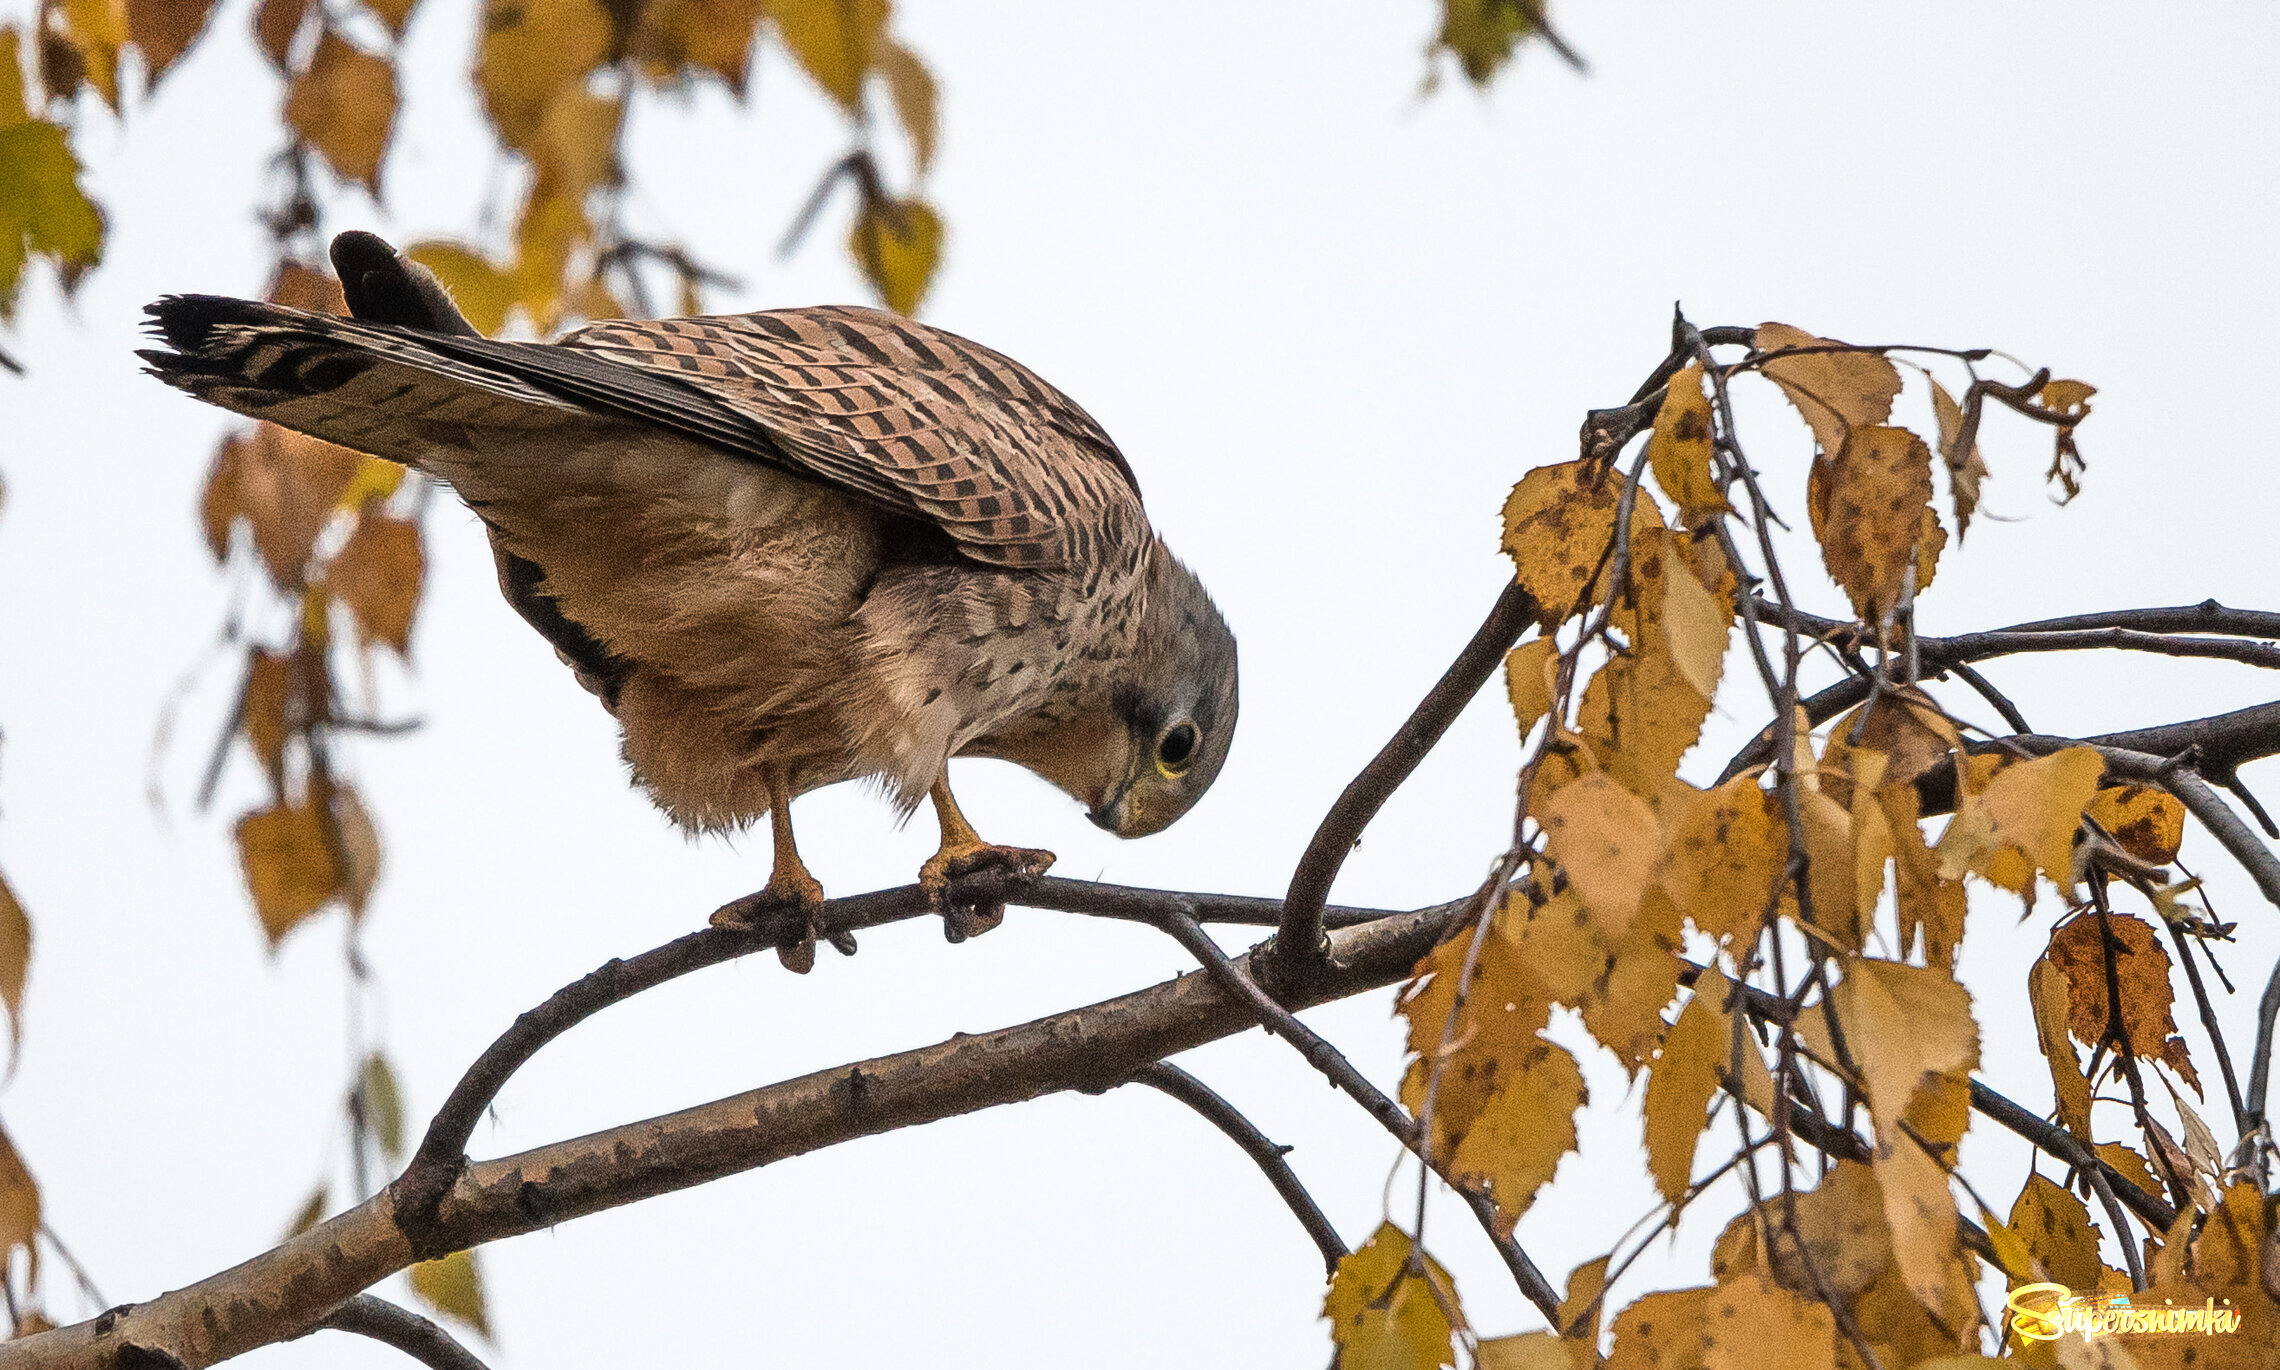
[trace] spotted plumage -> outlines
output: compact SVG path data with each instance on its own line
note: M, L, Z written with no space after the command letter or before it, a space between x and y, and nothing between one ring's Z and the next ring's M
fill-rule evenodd
M951 755L1000 756L1027 766L1083 802L1096 823L1130 837L1158 830L1184 813L1216 777L1236 719L1235 645L1207 594L1151 531L1131 467L1083 408L1012 359L946 332L876 310L832 307L701 318L593 323L548 345L487 340L468 327L432 278L369 235L349 234L333 249L354 319L220 297L171 296L151 306L153 330L172 350L143 353L155 375L205 401L416 467L450 484L489 527L505 595L617 716L636 781L690 829L731 829L773 814L778 842L773 894L810 903L819 895L797 860L785 809L794 795L845 779L877 779L905 809L931 793L943 820L945 847L924 874L934 887L990 852L962 821L943 776Z

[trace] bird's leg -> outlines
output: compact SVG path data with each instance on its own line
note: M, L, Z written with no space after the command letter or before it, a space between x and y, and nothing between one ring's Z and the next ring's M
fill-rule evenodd
M1041 875L1056 859L1053 852L993 845L983 841L963 815L944 776L929 790L942 834L939 850L920 869L919 882L944 918L946 935L956 942L992 929L1003 920L1004 900L953 900L951 885L958 878L991 868L1028 876Z
M802 915L802 931L798 940L778 947L779 958L788 969L804 974L814 966L816 941L815 912L824 900L824 891L798 855L790 817L791 794L789 786L778 772L770 770L762 775L770 797L770 817L773 840L773 861L770 879L763 889L720 908L709 921L715 926L740 930L756 929L766 916L790 907ZM833 938L834 945L844 952L852 952L852 939Z

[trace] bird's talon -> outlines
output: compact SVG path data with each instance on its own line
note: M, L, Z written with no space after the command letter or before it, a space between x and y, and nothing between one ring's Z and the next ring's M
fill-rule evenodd
M858 949L856 939L852 931L842 929L828 934L827 939L834 949L844 956L853 957Z
M985 871L1001 871L1009 875L1034 878L1050 868L1057 857L1048 851L981 844L962 851L941 850L922 867L918 879L935 911L943 915L946 938L955 944L993 929L1003 921L1005 906L1003 898L957 898L956 886L962 880Z
M814 966L817 929L815 916L825 899L823 888L803 867L776 871L765 888L721 906L708 920L712 926L738 932L766 931L784 912L795 911L801 915L799 937L777 947L780 962L796 973L805 974ZM832 935L833 945L852 955L852 935L843 932Z

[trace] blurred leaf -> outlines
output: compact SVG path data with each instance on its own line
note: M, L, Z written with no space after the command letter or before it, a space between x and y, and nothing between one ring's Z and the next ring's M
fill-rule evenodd
M368 503L385 501L401 487L407 475L407 468L384 458L366 455L336 501L337 507L345 511L363 513Z
M288 72L293 43L315 7L314 0L261 0L252 19L257 43L279 73Z
M312 548L366 459L360 454L265 422L226 439L209 476L201 507L210 550L219 558L226 556L230 525L241 516L249 524L255 545L277 588L288 591L302 585Z
M329 903L341 890L342 874L324 813L316 805L281 804L243 816L234 828L244 877L272 949L303 920Z
M768 13L795 59L850 115L860 111L863 77L873 64L883 40L889 12L888 0L769 0Z
M364 7L382 21L393 37L400 39L419 0L362 0Z
M575 89L608 58L613 43L613 27L606 8L596 0L486 0L483 15L483 36L475 77L486 108L501 138L509 146L523 151L533 146L548 108L563 91Z
M851 231L850 252L889 309L907 316L916 312L939 266L942 242L942 224L934 209L916 198L880 202L867 197Z
M406 249L405 255L432 270L471 324L486 335L495 335L504 327L506 314L515 302L515 288L505 273L470 248L446 242L420 242Z
M28 121L30 114L26 102L21 51L21 33L15 25L0 25L0 130Z
M333 808L340 844L340 856L346 865L345 885L342 896L352 915L362 917L379 875L381 855L377 830L359 796L352 788L344 784L334 786Z
M537 187L526 202L516 230L517 258L511 277L519 301L529 313L532 326L543 335L555 327L564 313L563 297L570 284L568 276L574 251L591 237L591 227L578 200L566 196L537 194Z
M433 1261L415 1263L409 1270L410 1283L415 1294L436 1310L469 1326L487 1339L491 1336L481 1275L473 1251L462 1250Z
M879 71L884 78L899 119L910 139L917 168L922 177L930 168L936 149L938 93L934 78L914 52L890 38L882 40L877 55Z
M0 322L11 318L25 263L31 255L47 256L56 264L68 287L81 271L100 260L104 234L103 216L78 186L79 163L68 148L63 128L40 120L27 120L0 126ZM11 59L10 44L0 44L0 60Z
M215 9L215 0L125 0L127 34L144 56L147 86L153 90L170 67L197 41Z
M424 563L419 526L413 522L368 510L358 521L357 528L326 570L327 583L352 612L362 639L387 643L401 656L408 655L409 633L423 588Z
M312 1229L323 1220L329 1201L329 1191L321 1184L296 1213L284 1235L287 1239Z
M274 792L282 793L284 782L284 745L292 729L294 657L251 647L249 653L238 725L269 779Z
M758 0L653 0L641 8L639 22L631 40L632 51L651 81L662 83L686 78L689 66L718 76L739 100L745 95L753 41L766 6Z
M384 1156L392 1163L400 1159L405 1151L405 1119L401 1090L392 1067L382 1053L374 1051L365 1059L359 1081L365 1119L372 1128Z
M265 298L274 303L306 311L344 316L349 313L340 283L328 271L312 267L294 259L287 258L280 261Z
M1777 384L1807 422L1825 457L1838 455L1853 429L1882 425L1890 415L1892 402L1903 387L1897 370L1886 358L1872 353L1840 351L1807 351L1764 362L1763 373ZM1779 323L1765 323L1756 332L1755 347L1762 354L1792 349L1841 348L1846 345Z
M11 1038L11 1074L14 1067L14 1057L21 1043L23 999L32 941L32 931L26 912L4 877L0 875L0 1006L4 1006L9 1018Z
M284 111L285 120L317 150L340 177L363 185L377 196L381 164L389 143L398 103L395 71L391 61L359 50L329 30L323 36L307 70L294 80Z
M1519 42L1535 28L1517 0L1442 0L1442 21L1428 52L1429 59L1440 51L1450 52L1473 85L1484 88L1511 58Z
M68 41L76 53L80 77L93 86L104 101L116 113L120 108L117 75L121 49L128 39L128 19L125 0L56 0L43 8L50 17L50 40ZM69 94L68 87L49 86L50 97ZM57 39L55 23L60 18L62 35Z
M1331 1322L1340 1370L1434 1370L1453 1363L1453 1324L1437 1302L1430 1280L1453 1300L1454 1284L1443 1268L1429 1256L1424 1258L1425 1273L1408 1273L1412 1239L1390 1223L1383 1223L1361 1248L1341 1259L1326 1295L1322 1316Z
M595 96L578 89L565 89L547 107L528 152L541 184L532 194L576 199L588 190L617 180L616 143L624 106L620 99Z
M41 1194L8 1134L0 1128L0 1264L7 1263L18 1246L31 1253L33 1277L36 1282L37 1258L34 1241L41 1225Z

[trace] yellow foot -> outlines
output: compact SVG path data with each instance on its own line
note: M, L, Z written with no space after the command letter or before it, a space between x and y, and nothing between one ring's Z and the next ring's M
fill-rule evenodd
M960 849L944 848L923 864L917 877L933 908L944 916L946 936L957 943L995 928L1003 921L1005 906L1002 898L960 897L953 888L960 879L990 870L1023 877L1041 876L1056 860L1055 853L1042 850L978 844Z
M735 931L755 932L781 927L786 912L797 914L797 933L778 945L779 960L790 970L805 975L815 964L817 929L814 915L826 898L819 882L803 868L776 871L763 889L730 902L714 912L709 920L712 926ZM833 943L843 951L851 951L852 939L843 944L837 936Z

